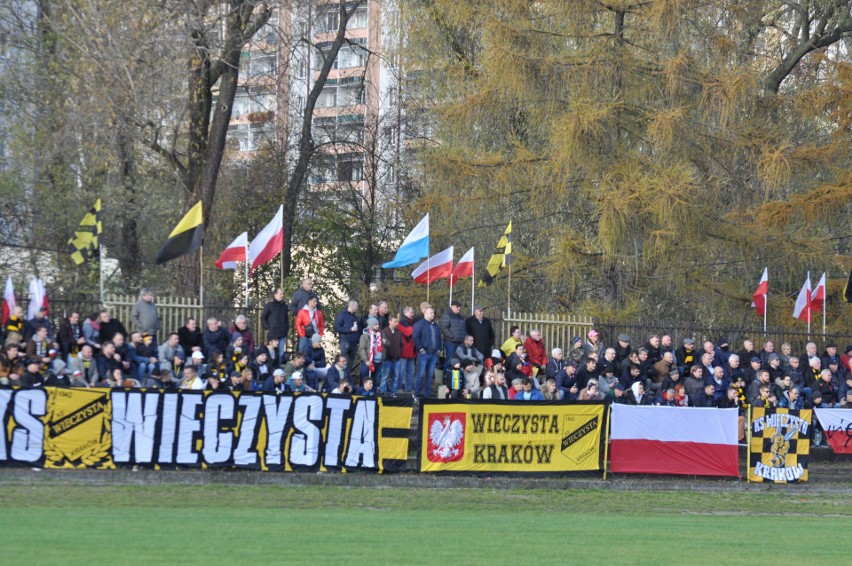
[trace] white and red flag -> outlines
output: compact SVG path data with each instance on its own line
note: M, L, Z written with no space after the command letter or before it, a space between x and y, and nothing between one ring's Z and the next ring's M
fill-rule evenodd
M249 255L250 267L252 274L255 268L268 262L281 252L283 248L283 205L281 205L273 219L263 229L254 239L249 246Z
M753 302L751 306L755 308L758 315L762 317L766 314L766 309L768 289L768 266L764 271L760 280L757 288L753 294Z
M836 454L852 454L852 411L846 408L816 408L815 411L824 432L826 439Z
M5 325L12 314L16 305L13 282L11 276L9 276L6 281L2 307L2 313L0 316L0 324Z
M248 236L247 232L243 232L224 250L218 259L214 264L220 269L235 269L238 262L247 260Z
M452 285L461 278L472 277L474 269L474 248L472 247L467 251L453 268L450 278L450 284Z
M417 284L429 284L441 279L449 277L453 269L454 247L450 247L429 258L414 270L412 276Z
M814 289L811 295L810 306L811 313L817 313L822 312L825 306L826 296L826 275L824 272L817 285Z
M610 467L613 472L632 473L722 476L738 476L738 409L694 408L687 409L671 407L643 406L632 406L613 404L612 408L610 460Z
M812 298L812 293L810 276L808 275L807 280L800 291L795 304L793 315L794 318L804 321L809 322L812 320L810 306Z

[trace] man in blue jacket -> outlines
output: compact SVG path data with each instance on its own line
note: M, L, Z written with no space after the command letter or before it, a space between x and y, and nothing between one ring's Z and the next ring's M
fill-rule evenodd
M350 370L352 369L356 355L360 338L364 328L360 325L360 320L357 314L358 306L357 301L350 300L346 308L337 315L334 322L334 330L338 335L340 343L340 353L346 357L349 363Z
M414 392L416 401L418 395L429 397L439 354L442 348L442 341L441 332L434 320L435 314L434 308L430 306L423 311L425 317L414 324L413 333L414 346L417 353L417 369Z
M532 381L528 378L524 378L522 385L523 385L523 389L515 395L514 400L517 401L541 401L545 400L542 394L532 386Z

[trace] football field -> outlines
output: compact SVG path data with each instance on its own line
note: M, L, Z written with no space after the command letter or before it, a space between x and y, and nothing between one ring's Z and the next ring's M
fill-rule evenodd
M573 490L411 489L220 485L99 486L43 484L0 487L0 564L79 564L160 563L234 564L268 563L339 564L503 564L532 563L616 564L623 563L668 564L698 563L741 564L806 561L810 564L837 564L847 561L849 547L844 534L852 518L848 495L785 493L782 489L769 492L713 492Z

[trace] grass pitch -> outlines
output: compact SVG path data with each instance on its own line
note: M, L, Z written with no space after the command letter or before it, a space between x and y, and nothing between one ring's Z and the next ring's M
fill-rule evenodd
M852 505L847 496L787 494L782 491L709 493L651 491L626 492L587 490L549 491L333 488L278 486L82 486L49 484L33 486L0 486L0 564L116 564L145 563L250 564L254 563L367 564L681 564L688 563L749 564L778 563L839 564L849 559L842 526L852 523Z

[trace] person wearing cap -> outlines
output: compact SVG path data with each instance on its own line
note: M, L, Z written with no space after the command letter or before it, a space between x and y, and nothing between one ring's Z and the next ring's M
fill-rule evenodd
M584 357L588 357L590 353L596 353L599 357L603 357L604 347L600 340L600 335L598 331L594 329L592 329L587 332L587 341L583 344Z
M285 382L285 391L297 393L309 393L316 392L316 389L305 383L305 378L304 373L300 371L295 371Z
M784 373L781 364L780 356L774 352L767 357L767 363L766 368L770 373L770 381L773 383L783 377Z
M474 306L473 315L467 318L465 322L466 333L474 337L474 347L485 356L494 349L496 335L491 320L484 315L485 308L481 303Z
M315 334L311 338L311 347L305 354L304 368L302 371L305 383L309 387L313 390L319 390L319 381L325 378L328 371L328 365L321 335Z
M360 362L359 368L359 375L363 384L363 379L368 376L375 378L381 377L382 367L385 360L387 345L387 340L382 334L380 328L378 318L370 316L366 321L366 327L361 336L358 349L358 358Z
M730 350L730 344L728 338L725 336L720 336L715 347L715 354L717 365L726 366L729 358L733 354Z
M415 323L413 331L414 346L418 354L414 393L415 401L418 395L426 397L430 396L439 354L442 350L442 338L440 330L434 319L435 314L433 308L429 305L423 313L423 319Z
M314 295L308 297L305 305L298 311L294 322L299 339L298 342L298 351L307 352L311 346L310 339L314 334L318 334L323 337L325 329L325 323L323 314L318 305L318 298Z
M444 372L449 373L452 368L452 359L457 348L462 344L467 333L465 320L461 312L461 302L454 300L450 303L450 308L441 317L438 323L442 335L444 359Z
M90 386L85 380L81 371L76 369L73 373L69 373L70 387L75 388L86 388Z
M207 364L205 364L205 357L203 353L199 351L194 351L191 355L187 360L186 364L187 366L191 365L196 368L196 370L199 375L203 375L207 373Z
M572 359L566 362L564 369L556 375L556 384L563 392L563 399L569 400L576 400L578 394L580 389L576 380L577 365Z
M43 325L36 325L34 333L26 343L25 353L28 358L39 358L43 364L48 364L51 360L49 353L51 349L51 343L47 336L47 327Z
M231 371L228 375L227 379L223 380L220 384L220 388L224 389L228 391L244 391L241 373L238 371Z
M619 363L628 358L631 352L631 338L628 334L622 333L617 336L617 340L618 344L615 348L616 354L616 361Z
M745 368L744 373L744 377L747 384L750 384L758 378L758 374L761 369L762 365L760 357L754 354L749 360L749 367Z
M841 365L840 356L839 357L836 344L830 341L826 346L822 356L821 355L822 367L827 369L831 363L835 364L839 366Z
M285 383L287 379L284 370L280 368L276 368L263 382L261 390L263 393L272 394L283 394L286 390L286 385Z
M585 357L583 339L579 336L574 336L571 340L570 348L565 356L570 360L579 365L582 363Z
M66 362L60 359L55 359L52 363L45 379L45 386L64 388L68 388L72 386L72 380L70 375L69 375Z
M682 374L688 374L691 370L692 366L697 362L696 354L694 350L695 341L691 338L688 337L683 339L683 345L676 350L675 358L679 369Z

